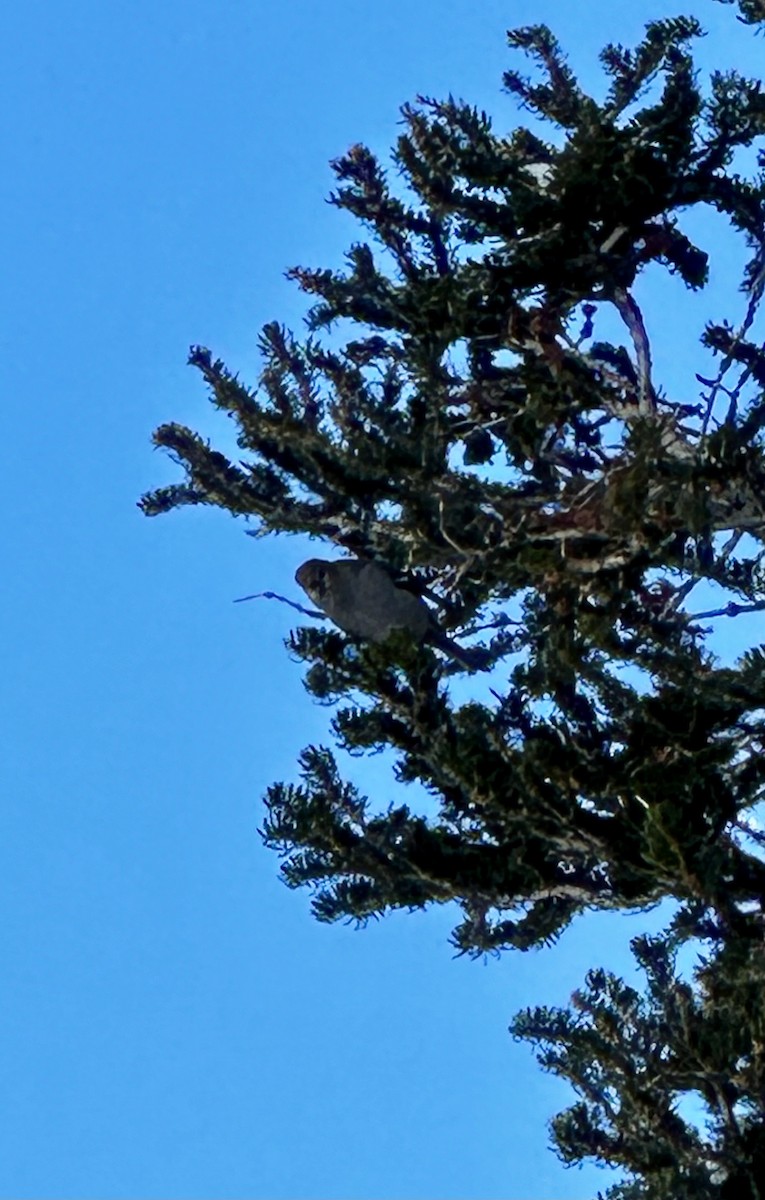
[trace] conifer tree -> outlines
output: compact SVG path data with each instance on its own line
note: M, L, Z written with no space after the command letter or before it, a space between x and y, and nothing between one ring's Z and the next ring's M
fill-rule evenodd
M147 515L208 503L247 519L253 534L303 533L352 558L381 563L430 606L442 632L482 656L480 671L399 629L381 643L312 624L292 633L288 649L308 666L305 685L317 698L334 702L333 737L342 751L392 750L398 783L420 782L433 800L428 816L401 800L375 803L344 780L332 748L311 746L300 755L301 784L273 784L265 798L264 840L281 854L284 881L309 888L319 920L356 919L456 900L463 910L453 944L469 955L550 943L577 914L596 909L635 911L671 898L676 912L664 937L633 943L648 982L645 996L596 968L569 1010L531 1010L515 1018L514 1033L537 1044L543 1065L571 1080L581 1099L552 1125L557 1149L568 1162L590 1157L626 1171L611 1198L765 1196L764 839L751 815L765 784L765 647L755 645L733 666L720 663L709 646L710 629L765 606L765 351L752 335L765 284L765 102L759 83L723 68L701 82L691 53L702 28L694 17L651 21L639 46L607 45L600 56L609 86L603 101L585 94L550 29L539 25L510 32L509 47L532 61L532 77L509 68L503 85L534 117L534 127L498 133L487 115L452 97L404 105L394 183L369 148L357 144L332 164L339 184L330 201L356 217L370 239L351 245L345 271L297 267L288 273L313 300L303 341L275 322L262 330L263 371L252 389L203 347L190 352L216 407L234 418L243 459L235 462L181 424L162 425L154 437L183 467L187 478L143 497ZM635 299L641 274L667 270L680 288L703 289L713 247L696 244L684 226L698 206L721 213L743 240L748 255L737 312L687 335L700 340L699 371L689 395L670 396L654 372L649 332L653 319ZM677 973L675 954L691 939L704 945L704 959L690 982ZM692 1093L706 1106L707 1127L683 1118L677 1104ZM741 0L739 19L759 30L765 21L761 0Z

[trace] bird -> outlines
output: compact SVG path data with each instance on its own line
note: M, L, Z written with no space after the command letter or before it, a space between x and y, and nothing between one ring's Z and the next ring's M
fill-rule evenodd
M471 671L488 665L487 651L477 648L464 649L454 642L438 627L431 611L422 598L395 583L388 569L378 562L355 559L328 560L310 559L299 567L295 575L295 580L315 605L341 629L353 636L378 643L384 642L396 628L406 630L420 643L427 641L442 650Z

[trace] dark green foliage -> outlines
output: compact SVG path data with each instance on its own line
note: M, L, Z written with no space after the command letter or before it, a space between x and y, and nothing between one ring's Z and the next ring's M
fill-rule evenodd
M765 1091L765 964L761 946L746 938L732 942L719 932L710 938L717 956L700 962L694 989L675 972L675 947L681 936L676 928L668 938L637 938L632 948L649 984L644 995L602 969L588 972L585 989L573 995L571 1010L531 1009L516 1016L511 1032L538 1047L538 1059L545 1069L572 1082L581 1099L553 1121L553 1138L564 1162L576 1162L585 1157L624 1167L633 1178L607 1190L608 1200L694 1200L717 1197L755 1200L763 1194L765 1171L762 1102Z
M721 3L730 4L736 4L740 11L738 18L742 23L752 25L761 25L765 24L765 4L764 0L720 0Z
M364 644L334 629L300 628L289 639L315 698L332 705L335 743L352 754L392 750L398 785L419 781L428 793L427 814L402 801L373 803L344 781L331 749L310 747L301 757L301 783L269 788L262 836L281 856L285 882L311 888L317 918L362 921L390 910L456 901L464 910L453 944L468 955L544 944L587 909L637 910L671 897L676 912L666 941L639 940L634 947L649 982L646 996L595 970L571 1012L536 1011L518 1018L514 1031L540 1045L543 1064L573 1081L583 1099L554 1123L555 1139L566 1162L592 1156L629 1172L612 1198L763 1196L763 840L749 818L765 787L765 650L755 647L735 666L720 665L707 638L719 622L765 608L765 352L752 331L765 288L765 177L738 173L739 154L765 134L765 101L760 86L727 69L701 81L691 58L699 22L679 17L650 23L639 47L607 46L601 57L611 85L602 104L584 93L548 28L514 30L508 40L537 66L533 80L508 70L505 88L550 128L548 141L527 128L499 134L486 114L452 98L407 104L393 161L402 180L393 186L372 152L357 144L333 164L338 184L331 203L355 215L371 240L350 247L346 270L294 269L289 274L312 299L305 341L273 323L262 331L259 388L249 389L205 348L191 350L216 405L234 419L243 460L233 462L185 427L165 424L154 436L186 470L186 480L143 497L149 516L186 504L212 504L252 521L251 533L306 533L357 557L380 560L431 603L445 632L484 647L489 678L454 688L462 665L400 632L383 644ZM724 215L748 248L739 313L693 332L701 340L697 394L667 397L654 378L648 329L664 315L641 312L632 290L641 272L669 271L679 287L703 288L713 247L694 244L682 221L698 205ZM705 961L690 984L677 976L673 955L693 938L705 942ZM700 1130L676 1106L690 1092L702 1098L712 1124ZM762 21L761 0L741 0L746 22Z

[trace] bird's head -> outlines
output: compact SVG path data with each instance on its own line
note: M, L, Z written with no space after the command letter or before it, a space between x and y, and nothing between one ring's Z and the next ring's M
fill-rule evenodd
M320 605L327 593L330 583L330 569L332 564L326 560L312 559L302 564L295 573L295 580L299 585L314 602Z

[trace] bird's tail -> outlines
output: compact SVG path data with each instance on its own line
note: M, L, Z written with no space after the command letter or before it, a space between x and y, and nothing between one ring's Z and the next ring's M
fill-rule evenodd
M443 633L439 632L434 636L429 637L432 644L459 663L467 670L473 672L486 670L490 667L493 660L490 651L483 647L463 647Z

